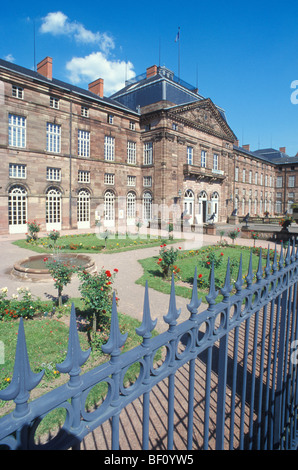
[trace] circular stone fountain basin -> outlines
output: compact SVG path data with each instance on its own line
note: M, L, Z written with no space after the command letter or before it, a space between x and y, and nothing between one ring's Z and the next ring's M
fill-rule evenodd
M83 268L86 272L92 272L96 271L96 266L93 260L88 255L67 253L63 253L58 255L49 255L43 254L29 257L17 262L13 267L11 274L15 277L17 277L23 280L34 281L47 281L53 279L46 267L44 259L46 258L64 262L69 265Z

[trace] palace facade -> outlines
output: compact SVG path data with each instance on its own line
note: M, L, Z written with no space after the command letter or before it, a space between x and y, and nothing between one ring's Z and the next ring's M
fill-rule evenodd
M290 209L295 197L297 158L288 157L284 149L253 152L246 146L241 147L227 121L224 110L207 98L202 97L195 88L179 79L165 67L152 66L142 75L126 83L124 88L108 98L104 96L104 80L100 78L89 84L88 91L58 80L52 77L52 59L47 57L37 65L37 72L0 60L0 233L26 233L28 221L37 220L43 230L93 228L100 219L104 226L124 231L134 227L139 218L145 223L158 219L166 220L183 215L193 224L204 224L213 213L216 221L224 223L236 207L239 215L254 214L262 215L266 211L273 215Z

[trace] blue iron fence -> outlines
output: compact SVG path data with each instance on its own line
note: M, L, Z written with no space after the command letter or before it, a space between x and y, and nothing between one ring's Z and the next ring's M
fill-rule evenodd
M121 355L121 349L128 337L120 332L114 294L109 341L101 349L111 357L109 361L81 375L81 367L88 359L90 352L81 350L77 333L75 311L72 306L67 357L57 368L62 374L69 374L68 382L39 398L29 401L30 392L42 381L43 372L36 374L30 370L22 318L20 322L13 378L8 387L0 392L0 400L15 400L15 410L0 419L0 446L14 449L56 449L79 448L84 438L92 433L99 437L98 448L107 448L116 450L123 445L123 434L131 448L201 449L288 449L296 447L298 390L297 383L297 350L298 338L297 310L298 252L293 241L284 254L281 247L279 259L276 248L271 262L268 249L264 270L262 266L262 250L254 281L251 255L247 276L242 275L242 258L240 258L238 277L233 289L230 279L230 268L228 263L224 287L220 290L222 301L215 303L219 293L215 287L213 266L211 272L209 293L207 297L208 309L198 314L200 303L197 292L197 273L195 269L191 302L187 306L190 315L188 320L177 324L180 312L176 307L174 278L172 282L168 313L163 318L168 326L167 332L151 337L157 321L151 318L147 284L145 290L143 321L137 332L143 339L139 346ZM65 422L56 435L41 445L35 438L36 429L47 414L60 407L66 411ZM96 408L89 411L85 404L88 394L98 383L106 383L107 392L103 402ZM139 363L139 372L135 382L128 386L124 385L124 374L135 363ZM164 352L157 363L154 358L161 348ZM126 413L127 421L123 423L123 413L131 407Z

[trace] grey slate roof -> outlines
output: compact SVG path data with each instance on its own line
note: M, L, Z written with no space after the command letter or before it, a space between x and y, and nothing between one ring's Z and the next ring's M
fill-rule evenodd
M124 111L132 113L137 114L136 112L120 103L110 98L106 97L101 98L97 95L87 90L54 78L52 80L45 77L39 73L30 69L26 68L4 60L0 58L0 70L2 68L30 78L37 81L41 82L50 86L59 88L81 96L81 97L93 100L94 101L100 102L106 105L121 109Z

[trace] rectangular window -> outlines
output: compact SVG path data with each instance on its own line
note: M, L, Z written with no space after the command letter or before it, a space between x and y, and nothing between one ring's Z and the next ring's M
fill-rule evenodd
M263 183L263 175L261 172L260 179L260 184L262 187Z
M9 114L9 126L8 130L9 140L9 146L19 147L21 148L25 148L26 144L26 119L25 117Z
M143 186L146 187L151 187L152 185L152 177L150 176L144 176L143 179Z
M85 117L89 117L89 108L84 106L81 106L81 116Z
M249 182L251 185L252 181L252 172L250 169L249 174Z
M178 124L176 123L172 123L172 130L178 131Z
M61 169L57 168L47 167L46 174L46 179L49 181L61 181Z
M105 173L104 176L104 184L114 185L115 177L115 175L110 173Z
M246 180L246 171L247 170L243 169L242 182L245 182Z
M258 184L258 172L256 172L255 175L255 184Z
M104 159L107 161L114 161L115 159L114 149L115 147L115 138L110 136L105 136L104 147Z
M283 178L282 176L278 176L276 180L276 187L278 188L282 188L283 184Z
M112 114L108 114L107 121L109 124L113 124L114 120L114 116Z
M50 100L50 107L55 109L59 109L59 99L55 97L52 97L51 95Z
M153 162L153 143L151 142L146 142L144 145L144 165L151 165Z
M80 170L78 172L78 182L81 183L90 183L90 171Z
M237 166L235 169L235 181L238 181L239 177L239 169Z
M127 176L127 185L130 186L136 186L136 176L129 176L131 175Z
M9 177L12 178L20 178L25 179L26 177L26 165L20 164L11 164L13 163L9 164Z
M59 125L54 124L50 123L47 123L47 151L51 152L60 153L61 149L61 126Z
M88 131L78 130L78 156L85 157L89 157L90 155L90 132Z
M214 170L218 170L218 154L213 154L213 168Z
M204 150L202 150L201 153L201 167L205 168L206 166L206 162L207 152Z
M135 131L135 123L131 121L129 123L129 129Z
M295 176L293 175L294 176L289 176L288 183L288 187L295 187Z
M12 97L15 97L19 99L23 99L24 95L24 90L23 88L18 86L12 85Z
M128 141L127 144L127 163L132 164L136 164L136 142Z
M193 165L193 148L189 146L187 148L187 164L192 165Z

